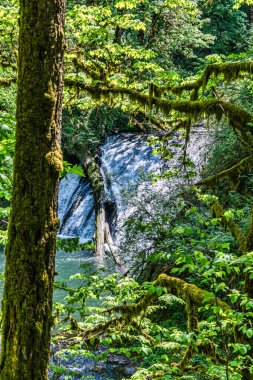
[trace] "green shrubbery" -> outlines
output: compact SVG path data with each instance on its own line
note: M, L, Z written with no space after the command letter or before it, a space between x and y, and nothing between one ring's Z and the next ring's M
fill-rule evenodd
M216 379L217 373L221 379L241 379L240 371L245 366L252 367L251 348L250 342L253 335L253 327L250 321L253 308L253 301L245 292L244 273L253 274L252 254L239 254L237 241L220 226L221 219L209 217L202 204L210 205L217 198L199 193L194 206L184 207L181 217L164 229L164 239L159 241L153 254L148 258L148 263L155 263L158 272L166 270L172 283L179 278L184 278L185 290L158 280L139 283L134 279L115 274L105 278L97 273L82 273L75 275L72 279L82 279L82 285L78 288L74 289L64 284L55 284L66 290L65 305L56 305L56 317L65 321L59 331L68 333L70 327L77 335L80 346L76 345L73 349L78 351L83 342L87 342L90 348L99 343L108 346L108 353L122 353L133 360L142 361L141 367L132 378L138 380L151 378L168 379L178 378L207 379ZM197 284L196 291L200 287L204 292L198 304L188 302L192 299L190 284ZM244 217L243 210L228 210L225 215L225 219L239 222Z

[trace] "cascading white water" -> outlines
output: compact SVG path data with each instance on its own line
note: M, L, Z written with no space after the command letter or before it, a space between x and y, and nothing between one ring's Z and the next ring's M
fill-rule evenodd
M101 173L103 177L107 201L108 200L116 204L117 208L117 219L119 225L131 211L131 207L122 193L128 189L135 186L142 176L156 172L162 168L162 164L158 156L154 156L145 136L130 134L122 134L108 137L101 148ZM59 196L58 214L61 221L59 232L59 236L72 237L79 237L84 241L92 240L95 232L95 222L94 203L92 189L88 181L83 179L79 176L73 174L69 174L60 181Z
M157 155L154 155L145 135L127 134L108 136L101 148L101 171L105 186L106 196L108 200L116 204L117 215L114 221L112 228L114 235L114 244L119 247L124 239L125 233L125 221L133 215L139 207L143 207L142 202L143 196L146 191L146 186L150 187L150 177L152 174L162 172L164 164ZM121 261L125 261L123 257ZM153 189L156 187L152 185Z
M134 185L139 181L142 174L150 174L159 171L162 167L162 163L158 156L154 156L145 136L132 134L122 134L108 137L101 148L101 169L105 184L106 194L109 198L116 201L119 209L124 208L124 202L122 198L122 191Z
M88 181L79 176L70 173L60 181L59 194L58 214L61 222L59 232L59 236L72 237L80 237L81 241L86 242L93 239L92 238L95 232L95 217L93 193L91 186Z
M132 134L119 135L107 137L105 142L101 148L101 168L105 184L106 194L110 201L115 202L117 206L117 220L114 221L114 235L115 245L121 248L121 259L126 267L133 263L137 252L142 250L148 249L150 245L150 241L144 241L141 236L134 240L131 255L130 243L126 235L127 227L124 223L130 218L135 219L141 216L142 222L154 220L156 214L163 214L166 201L168 203L172 195L180 192L185 184L192 183L198 179L205 160L206 142L207 135L204 129L200 127L197 129L193 129L191 139L188 145L188 154L195 166L196 176L186 181L186 174L181 169L178 174L170 179L162 179L152 182L153 175L163 175L168 169L173 170L179 169L179 157L182 156L182 148L179 148L180 140L177 136L170 140L170 146L176 145L171 148L173 152L173 158L166 161L160 159L160 155L154 155L153 151L148 142L148 136ZM185 142L181 140L181 145Z
M177 191L174 187L180 187L183 180L181 174L177 178L173 178L173 182L166 180L159 181L151 185L149 176L154 173L162 173L169 164L169 169L178 168L178 161L179 152L175 151L175 157L165 163L161 161L159 157L152 154L152 149L147 141L147 136L132 134L121 134L107 137L101 148L101 172L104 182L106 197L108 201L113 202L116 206L116 217L113 222L114 239L116 246L119 245L124 237L124 222L140 208L146 207L148 213L154 206L154 202L152 202L152 198L156 199L169 197L171 193ZM78 236L85 241L92 240L94 236L95 226L94 204L91 186L89 185L88 181L69 173L68 177L61 180L59 198L59 216L61 220L60 235L69 236ZM189 156L195 164L198 172L202 168L206 147L206 134L203 128L199 127L193 130L192 136L188 148ZM174 138L174 142L178 139Z

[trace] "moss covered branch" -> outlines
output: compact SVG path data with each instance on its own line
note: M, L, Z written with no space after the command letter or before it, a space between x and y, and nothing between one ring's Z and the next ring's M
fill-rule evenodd
M106 80L106 75L105 71L102 66L98 65L98 63L94 64L90 63L92 62L87 63L76 58L72 60L77 72L81 71L83 72L89 77L95 80L104 81Z
M79 326L79 323L70 316L68 318L73 329L81 335L85 341L89 341L93 338L104 335L106 333L110 333L114 330L122 330L130 326L136 331L150 341L155 347L158 342L141 327L140 322L141 318L146 314L149 307L158 303L159 296L155 291L154 293L145 295L137 302L132 304L116 306L103 311L103 314L113 315L103 322L98 324L94 327L87 329ZM166 288L169 294L175 294L186 301L186 314L192 313L195 319L195 311L197 307L206 304L218 306L225 312L230 310L229 305L221 300L217 299L215 295L207 291L200 289L196 285L190 284L180 279L163 274L161 274L156 281L153 282L152 286ZM216 346L212 341L201 342L197 340L191 341L184 355L180 361L173 364L179 368L180 372L184 372L187 368L192 357L197 354L204 355L210 358L215 363L223 365L227 362L216 352ZM191 326L190 331L197 331L197 324L195 328ZM191 312L194 307L194 313Z
M247 125L253 120L253 116L248 112L242 108L232 103L219 100L220 99L211 99L199 101L175 100L170 100L153 97L151 100L149 95L130 88L109 86L95 86L84 82L75 78L66 78L65 85L71 87L76 87L80 90L87 92L92 96L106 100L110 99L110 95L126 95L130 100L148 108L154 106L158 110L162 111L166 115L170 115L172 111L189 116L194 120L202 116L215 116L219 121L224 116L228 118L231 126L243 133L252 132L253 129Z
M223 75L225 81L230 82L239 78L243 74L253 74L253 61L243 62L238 62L219 63L207 65L203 73L196 81L184 83L178 86L172 86L170 85L161 87L157 89L158 93L164 93L169 91L175 94L180 94L184 91L192 91L192 99L197 99L199 91L201 88L204 90L210 78L214 75L215 79Z
M197 341L195 344L191 343L180 362L174 364L177 368L178 367L181 373L184 373L188 366L190 361L194 355L204 355L210 358L212 362L216 364L225 365L227 361L217 353L216 346L212 341L208 341L204 343Z
M216 298L215 295L192 284L190 284L178 278L169 276L165 274L161 274L158 278L154 284L155 286L159 286L163 287L167 289L168 293L175 294L187 302L189 301L196 306L205 304L216 305L220 306L223 311L230 309L229 305L221 300Z
M239 245L239 252L242 253L246 252L247 240L246 236L238 225L239 224L235 223L232 219L226 219L225 215L225 211L222 206L219 202L215 202L211 207L213 213L215 217L221 219L222 224L230 229L231 234L232 234L238 243Z
M250 214L250 218L248 230L246 236L246 251L248 252L253 251L253 208L252 206ZM252 290L253 292L253 289Z
M186 303L190 301L194 306L199 306L203 304L207 304L216 305L220 306L224 311L230 309L229 305L221 300L216 298L214 294L200 288L193 284L190 284L180 278L169 276L165 274L160 274L157 280L153 282L153 286L157 286L162 287L167 289L168 293L173 294L181 298L186 301ZM132 315L133 317L137 317L143 312L145 312L150 305L155 302L158 298L156 294L149 294L144 296L140 301L134 304L116 306L110 309L108 309L104 312L112 313L112 312Z
M251 208L249 226L245 235L242 229L231 218L227 219L225 216L225 211L222 206L219 202L215 202L211 207L213 213L215 217L221 219L221 223L229 228L231 233L234 237L238 243L239 247L238 251L238 255L253 251L253 207ZM249 277L251 272L245 272L245 290L249 297L253 299L253 279ZM242 338L245 339L245 337Z
M3 87L7 87L14 83L16 83L17 79L18 78L13 77L11 78L0 78L0 88L1 86Z
M86 340L104 333L111 328L121 328L126 325L131 324L139 331L139 324L134 320L145 313L151 305L156 303L158 299L158 295L154 293L145 295L140 301L132 304L116 306L112 308L104 310L103 314L121 314L112 318L105 322L99 324L93 328L87 330L83 330L83 335ZM191 303L191 308L206 304L217 305L224 311L226 311L230 309L229 305L221 300L216 298L215 295L205 290L200 289L196 285L190 284L178 278L169 276L162 273L152 285L166 288L169 294L174 294L186 301L186 309Z
M238 163L229 168L204 179L196 184L199 186L205 186L213 188L216 187L219 182L220 181L225 178L229 179L232 189L234 189L235 190L238 186L240 182L240 175L241 171L246 169L250 171L253 167L253 155L251 155L243 159Z

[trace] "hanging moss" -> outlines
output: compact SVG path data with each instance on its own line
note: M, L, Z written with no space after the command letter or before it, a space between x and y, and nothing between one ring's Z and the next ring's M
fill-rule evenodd
M80 60L77 57L72 60L73 64L76 69L77 73L78 72L82 71L83 72L89 77L97 81L106 81L106 74L104 69L100 66L99 65L95 66L95 64L90 62L84 62Z
M147 94L139 92L130 88L109 86L94 86L73 78L65 78L65 85L73 87L77 86L82 90L87 92L94 96L94 94L99 94L100 99L106 100L110 94L116 94L114 95L124 94L128 96L130 100L144 107L150 107L150 103L169 117L172 111L176 111L181 114L185 114L195 120L199 117L208 116L215 116L218 121L224 116L227 117L232 127L245 133L251 132L251 128L247 126L253 119L252 115L242 108L232 103L219 100L220 99L211 99L199 101L175 100L170 100L154 97L150 100L150 94Z
M217 302L220 307L224 310L229 310L229 305L224 302L220 300L216 300L213 294L213 298L211 293L201 289L195 285L186 282L178 278L173 277L163 274L158 277L156 284L158 286L165 287L168 291L168 292L173 294L176 293L180 297L188 301L190 301L196 306L203 304L204 298L205 300L206 294L210 296L206 302L208 304L213 304L213 305Z
M9 86L14 83L16 83L17 79L18 78L0 78L0 88L1 86L5 87Z
M162 92L171 92L175 94L180 94L184 91L192 91L191 100L196 100L200 89L205 89L212 75L217 78L223 75L225 81L230 82L239 78L243 77L243 74L253 74L253 61L243 62L237 62L219 63L207 65L202 75L196 81L184 83L178 86L164 86L159 89Z
M246 251L248 252L253 251L253 206L250 213L250 218L248 230L246 236ZM252 293L253 291L253 287L251 291Z
M155 84L151 83L149 85L149 107L151 110L152 106L152 102L154 95L154 85Z
M63 172L63 158L61 149L59 145L57 145L56 149L53 150L46 154L46 158L50 166L54 169L59 173Z
M204 342L198 341L193 340L190 344L185 353L183 357L179 363L175 363L175 367L179 368L181 374L183 374L188 367L190 363L190 361L195 354L200 355L204 355L210 358L211 360L214 364L218 364L225 365L228 361L217 353L217 348L216 346L212 341L208 340Z

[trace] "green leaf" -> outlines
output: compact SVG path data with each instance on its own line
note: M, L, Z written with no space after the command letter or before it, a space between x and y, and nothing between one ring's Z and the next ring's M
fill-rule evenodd
M253 329L248 329L246 332L247 337L250 339L252 338L253 334Z

